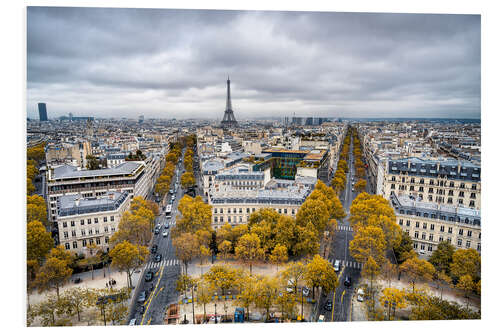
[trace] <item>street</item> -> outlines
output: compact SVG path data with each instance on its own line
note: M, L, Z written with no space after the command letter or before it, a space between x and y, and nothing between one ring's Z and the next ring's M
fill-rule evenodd
M339 196L347 215L342 221L338 221L338 226L328 255L328 259L330 263L334 264L337 259L341 263L339 272L337 272L339 283L338 287L327 296L321 295L317 316L324 315L326 321L351 321L351 302L355 301L355 297L356 286L359 280L362 265L354 260L349 253L349 243L353 238L353 231L349 223L350 207L357 194L356 192L352 191L353 184L357 181L354 170L354 162L352 136L351 137L351 143L349 151L348 172L346 175L346 188ZM333 318L332 311L327 311L324 307L327 300L332 300L335 296L333 303ZM348 287L343 284L348 276L351 280L351 285Z
M164 324L164 316L167 305L178 301L178 293L175 289L177 279L181 272L181 262L176 258L175 249L172 244L171 237L171 229L175 224L179 201L183 195L183 191L180 185L180 177L185 172L183 163L184 155L186 149L184 147L180 160L181 164L176 166L176 170L179 170L178 176L179 182L178 190L174 193L176 197L172 205L172 211L169 219L165 214L165 208L171 196L170 192L166 194L166 199L160 202L160 215L155 220L155 225L161 224L161 229L158 235L153 235L152 244L156 244L158 248L155 254L150 254L149 261L144 266L141 279L134 290L134 295L128 320L136 317L136 325L153 325ZM147 290L146 302L137 303L138 294L144 290ZM154 274L152 281L146 283L144 275L151 270ZM154 258L156 254L162 254L162 258L160 262L155 262ZM172 178L171 190L174 190L176 177ZM165 238L162 234L166 230L170 231ZM144 306L143 313L141 313L141 306ZM168 223L169 229L164 228Z

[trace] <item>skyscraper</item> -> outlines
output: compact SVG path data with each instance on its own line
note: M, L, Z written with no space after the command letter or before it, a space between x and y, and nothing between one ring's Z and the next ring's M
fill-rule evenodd
M232 106L230 94L230 80L228 76L227 83L227 91L226 108L225 110L223 119L221 123L222 127L235 127L237 126L237 122L234 116L233 109L232 111Z
M44 103L38 103L39 119L41 121L48 121L47 115L46 104Z

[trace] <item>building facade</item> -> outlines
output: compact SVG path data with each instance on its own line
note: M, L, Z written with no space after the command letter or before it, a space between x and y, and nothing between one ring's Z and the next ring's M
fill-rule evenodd
M429 257L440 242L447 241L457 248L467 249L471 248L481 252L481 219L479 210L432 203L428 203L415 200L405 195L398 196L393 193L390 200L395 211L397 222L404 232L406 232L412 239L414 243L414 249L422 256Z
M60 244L67 250L80 254L87 255L87 247L94 244L106 252L109 251L109 239L118 228L119 222L124 212L129 208L131 195L127 191L121 192L108 191L100 198L85 198L79 195L64 195L57 198L57 209L58 211L57 220Z
M38 103L39 119L41 121L48 121L46 106L46 104L44 103Z
M398 195L408 195L424 202L444 204L475 209L481 209L481 167L466 161L448 160L426 160L418 158L405 158L397 160L387 160L384 168L379 168L379 176L377 194L382 194L388 201L392 193Z

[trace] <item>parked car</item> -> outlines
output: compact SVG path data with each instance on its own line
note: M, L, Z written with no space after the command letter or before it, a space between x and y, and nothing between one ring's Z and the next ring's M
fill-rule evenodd
M352 282L350 277L348 276L347 275L344 281L344 286L349 287L350 287Z
M161 254L157 254L154 258L155 263L156 262L160 262L162 260L162 256Z
M168 237L169 233L169 231L167 230L165 231L164 231L162 235L164 236L162 237Z
M158 228L155 228L154 233L156 235L158 235L160 231Z
M150 250L152 254L156 253L158 248L158 246L159 245L155 244L151 247L151 250Z
M139 294L139 296L137 300L138 303L142 303L146 301L147 293L145 290L143 291Z
M165 224L164 227L165 229L169 229L169 224Z
M145 306L142 305L138 307L140 308L138 309L140 314L144 314L145 310Z
M292 280L288 280L286 290L289 294L290 293L294 292L294 285Z
M337 272L340 270L340 260L336 260L334 264L334 271Z
M307 297L309 295L310 291L311 290L307 287L303 287L303 290L302 288L303 295Z
M325 315L320 315L318 319L318 322L324 322L325 317L323 316Z
M136 323L136 318L132 318L129 323L130 326L134 326Z
M145 276L145 281L148 282L152 281L154 276L153 272L152 271L148 271Z
M333 305L331 300L327 300L327 301L324 306L324 309L327 311L332 311L332 309Z

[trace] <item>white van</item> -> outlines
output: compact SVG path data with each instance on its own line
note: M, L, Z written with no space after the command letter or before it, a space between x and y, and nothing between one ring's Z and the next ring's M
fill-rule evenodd
M364 292L362 288L359 288L357 294L357 301L362 302L364 301Z
M334 264L334 271L337 272L340 270L340 260L336 260Z

